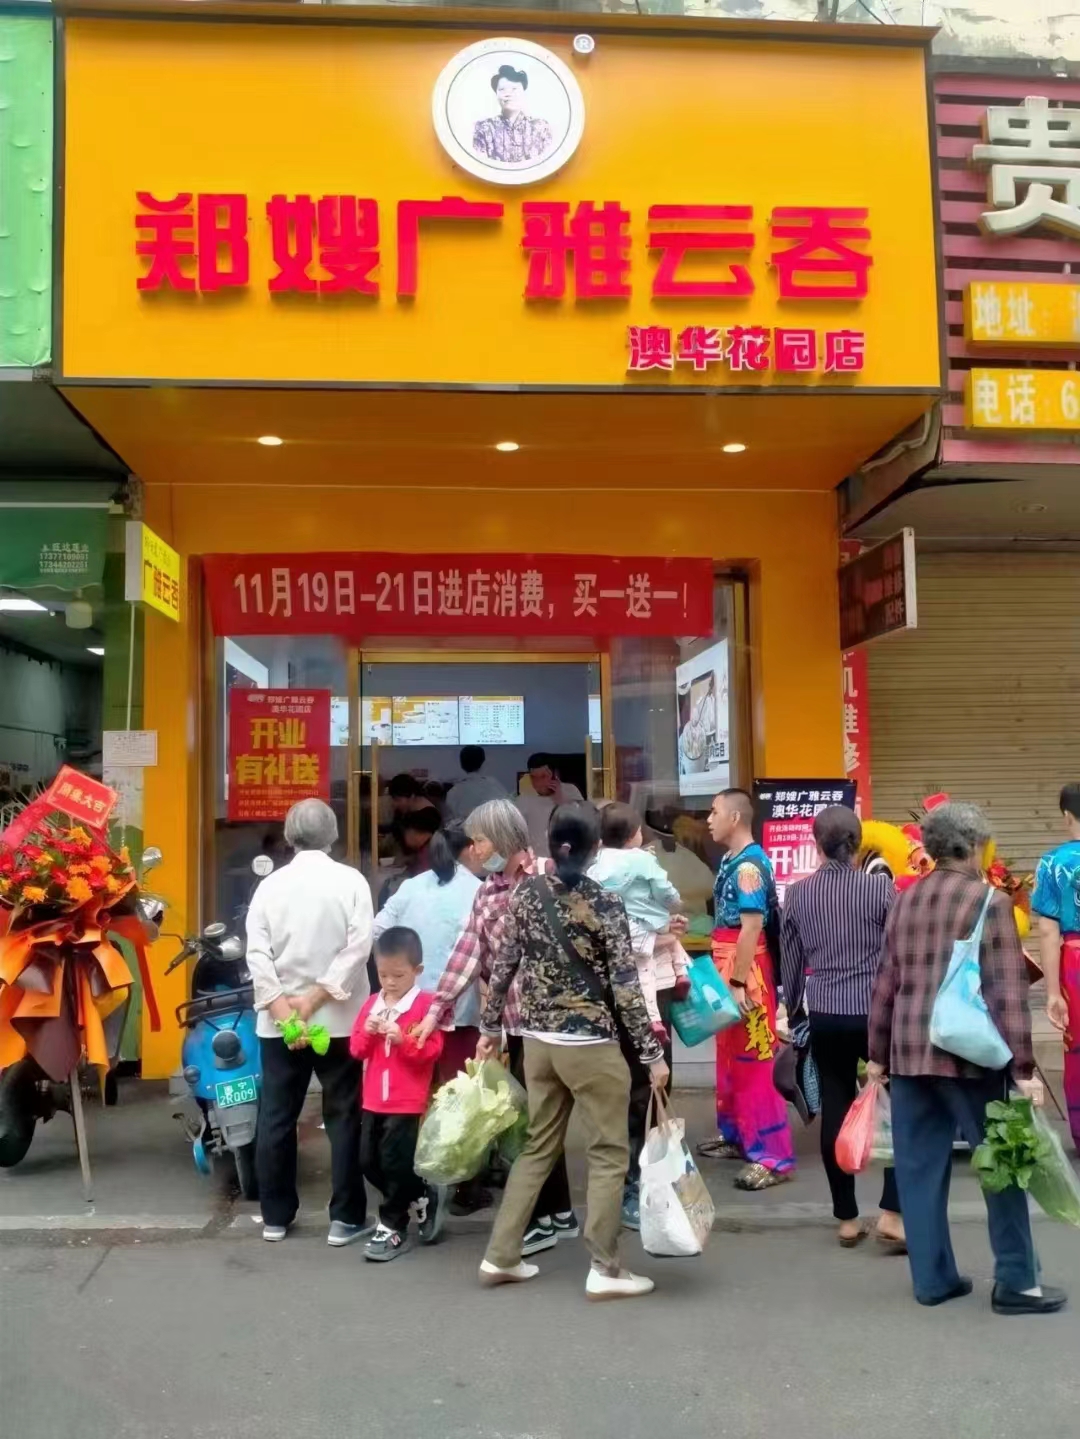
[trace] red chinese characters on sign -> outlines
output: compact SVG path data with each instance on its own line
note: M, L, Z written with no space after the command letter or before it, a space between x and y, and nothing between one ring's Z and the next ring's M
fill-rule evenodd
M501 555L308 554L276 556L208 555L203 561L213 629L217 635L274 634L336 634L355 641L367 635L487 634L524 636L709 635L713 626L713 565L710 559L625 558L555 555Z
M811 373L821 368L823 373L861 372L865 365L865 332L852 330L826 331L821 338L812 330L733 325L724 329L692 324L675 333L670 326L627 326L628 371L673 370L677 364L687 364L699 372L725 363L731 372Z
M233 688L229 693L228 819L232 820L280 821L295 802L310 797L330 800L330 730L331 698L329 690L289 691Z
M348 195L275 194L262 206L243 194L185 192L167 198L137 191L136 253L146 264L136 283L140 291L210 292L250 285L249 214L264 208L274 269L265 281L270 292L379 294L378 270L382 258L379 204L374 198ZM521 204L520 245L525 263L524 296L533 300L599 300L632 296L632 213L616 201L526 201ZM755 244L752 206L719 204L650 205L646 248L657 256L650 287L652 297L664 299L721 299L753 295L755 286L747 264ZM872 257L864 247L871 237L867 209L846 207L776 207L771 213L771 263L780 299L861 299L867 295ZM396 204L397 297L407 300L417 295L422 222L502 222L505 205L446 196L438 199L403 199ZM687 257L716 258L706 271L692 270Z
M42 797L46 812L57 810L86 825L100 831L105 829L118 799L117 791L67 766L63 766Z

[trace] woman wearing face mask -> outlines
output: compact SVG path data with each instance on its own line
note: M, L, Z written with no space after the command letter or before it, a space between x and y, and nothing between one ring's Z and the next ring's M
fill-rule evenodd
M436 1027L453 1026L455 1006L468 988L480 979L489 982L498 952L511 897L521 882L542 872L529 843L528 826L513 800L502 798L483 803L467 817L463 829L472 842L472 858L486 876L475 896L469 917L442 974L430 1009L419 1029L416 1042L422 1043ZM564 1156L560 1156L541 1191L523 1241L522 1252L524 1257L553 1247L561 1239L576 1238L580 1230L572 1208ZM513 1075L524 1083L523 1041L520 1034L518 984L512 984L501 1016Z

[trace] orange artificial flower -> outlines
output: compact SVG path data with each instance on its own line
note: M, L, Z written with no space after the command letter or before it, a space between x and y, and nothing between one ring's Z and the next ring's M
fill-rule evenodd
M26 885L22 891L22 900L26 903L30 904L43 902L46 897L46 890L40 886Z
M73 876L88 876L91 872L89 864L81 863L76 863L69 866L69 873Z
M75 843L88 848L94 843L91 837L81 826L74 826L69 832L69 838L71 842Z
M66 892L70 899L80 904L85 903L93 897L93 892L87 881L77 875L68 880L66 887Z
M91 868L102 874L106 874L110 872L112 868L112 860L110 856L106 855L97 855L92 858L90 862Z
M124 881L115 876L110 876L106 879L105 886L106 890L110 895L114 895L120 892L124 887Z
M130 869L131 865L131 858L128 846L124 844L119 851L119 858L122 864Z

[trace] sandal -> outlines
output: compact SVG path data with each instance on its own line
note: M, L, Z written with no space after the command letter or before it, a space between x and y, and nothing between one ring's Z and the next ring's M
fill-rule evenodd
M840 1246L846 1249L853 1249L863 1242L868 1236L869 1232L864 1226L851 1235L845 1235L837 1234L837 1241Z
M882 1253L887 1256L905 1256L909 1253L905 1239L898 1239L875 1230L875 1239Z
M778 1173L769 1169L762 1163L756 1162L746 1166L734 1180L734 1187L746 1191L759 1192L789 1181L790 1175Z
M699 1157L710 1159L742 1159L743 1155L739 1146L732 1142L724 1140L722 1136L718 1136L702 1141L697 1145L696 1150Z

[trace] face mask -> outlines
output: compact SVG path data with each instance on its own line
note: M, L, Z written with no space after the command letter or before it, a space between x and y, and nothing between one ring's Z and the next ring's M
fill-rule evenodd
M481 864L484 871L490 874L499 873L505 869L507 863L506 859L497 853L493 853Z

